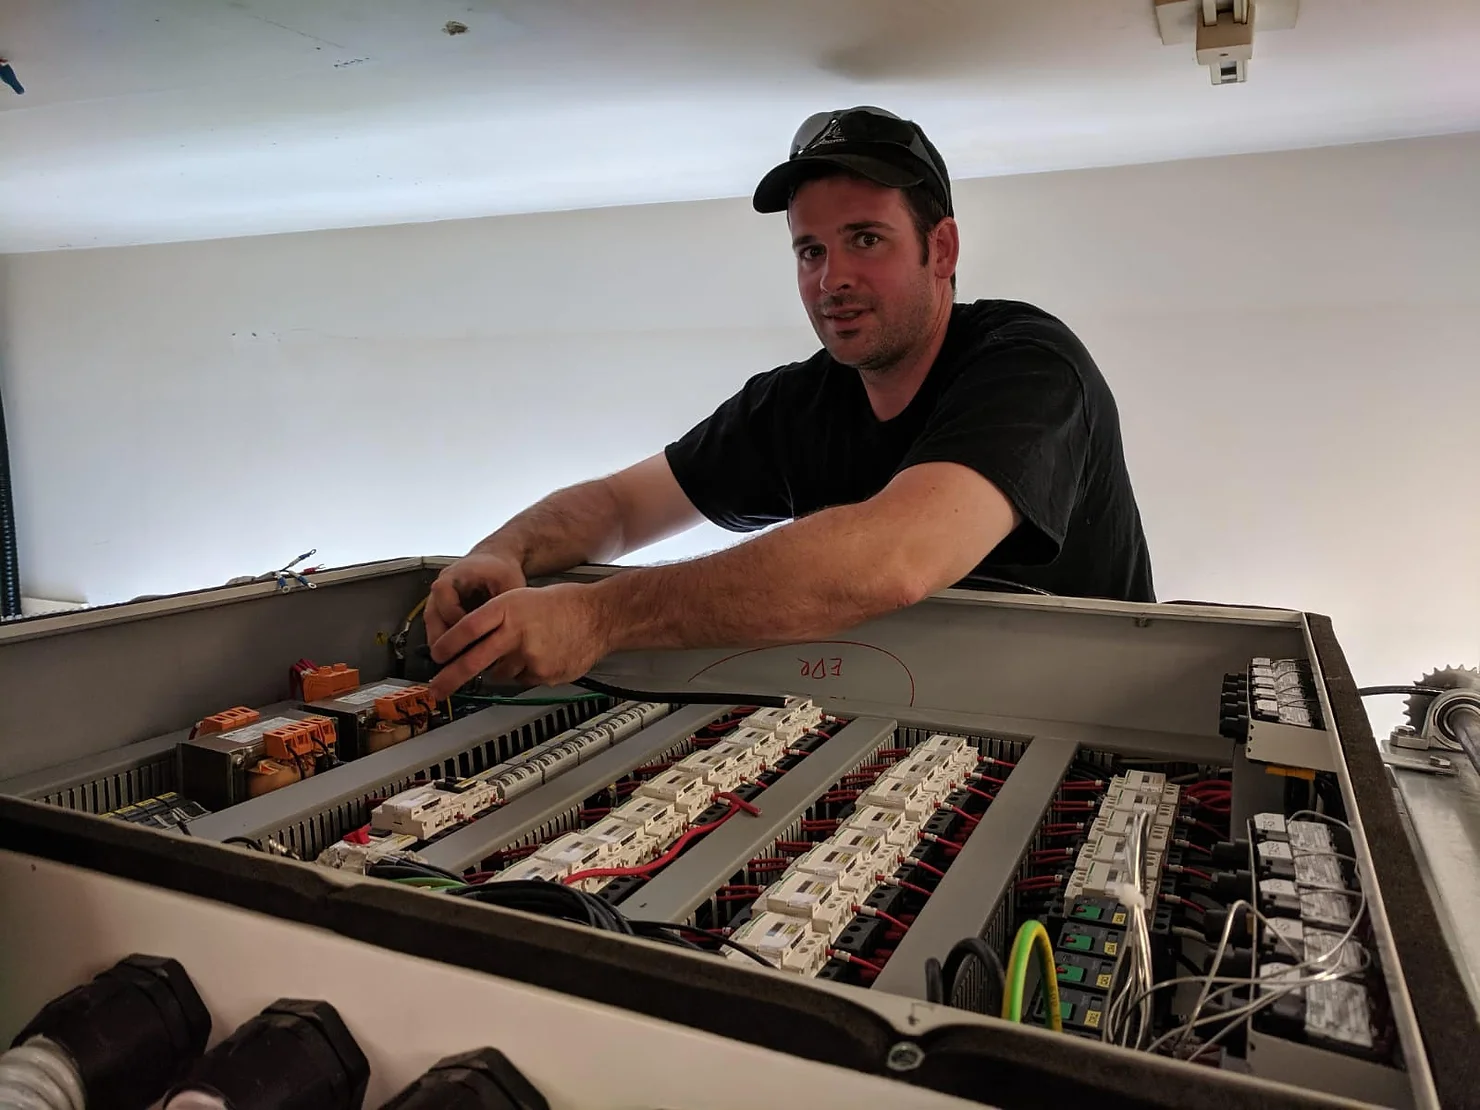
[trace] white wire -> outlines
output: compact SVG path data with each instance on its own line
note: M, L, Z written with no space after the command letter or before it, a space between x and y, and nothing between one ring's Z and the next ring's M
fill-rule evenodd
M1353 938L1367 907L1366 890L1317 892L1355 895L1362 899L1346 929L1335 943L1322 955L1308 959L1252 904L1242 898L1229 907L1228 916L1206 976L1192 981L1202 981L1204 986L1197 1002L1186 1021L1157 1039L1147 1048L1154 1051L1173 1037L1178 1037L1174 1048L1180 1047L1198 1026L1215 1021L1229 1021L1230 1025L1199 1048L1192 1058L1221 1040L1239 1019L1253 1014L1288 994L1315 984L1341 978L1350 972L1340 967L1342 951ZM1216 973L1226 953L1237 909L1242 905L1299 960L1274 981L1218 977ZM1231 984L1220 989L1219 993L1230 991L1244 985L1263 986L1258 998L1231 1011L1202 1019L1201 1012L1213 995L1213 983L1222 981ZM1302 809L1286 820L1292 820L1307 814L1340 826L1350 832L1350 826L1328 815ZM1307 968L1317 968L1315 975L1288 977Z

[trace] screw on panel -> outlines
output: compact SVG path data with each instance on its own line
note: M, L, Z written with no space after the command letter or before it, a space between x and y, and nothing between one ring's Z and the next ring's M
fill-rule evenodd
M914 1042L902 1041L893 1045L890 1049L886 1059L886 1065L889 1070L899 1072L910 1071L916 1069L923 1063L925 1055L922 1049Z

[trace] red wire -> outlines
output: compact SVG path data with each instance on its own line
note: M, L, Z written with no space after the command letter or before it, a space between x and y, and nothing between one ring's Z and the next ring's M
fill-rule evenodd
M882 974L883 968L869 961L837 949L829 949L829 954L836 957L841 958L850 963L858 965L876 974Z
M980 818L971 814L957 806L950 806L949 809L969 821L973 827L979 823Z
M990 802L996 800L996 795L968 786L964 788L969 792Z
M590 878L638 876L647 878L655 871L671 862L695 839L712 831L746 808L756 812L754 807L726 792L716 797L727 797L730 802L730 808L723 816L708 824L691 828L676 840L670 848L656 859L644 865L613 868L594 868L572 873L561 880L566 886Z
M758 857L750 859L747 866L753 869L766 865L774 865L789 866L791 861L784 857Z
M1191 825L1212 833L1221 841L1226 836L1225 832L1206 822L1192 818L1183 818L1187 823Z
M941 879L945 878L945 872L924 861L916 859L911 859L908 864L923 869L928 873L932 874Z
M1006 780L1000 779L982 774L978 774L973 776L976 780L983 781L996 786L1001 786L1006 784Z
M1225 814L1229 812L1230 804L1228 799L1224 799L1220 801L1207 800L1203 798L1195 796L1187 799L1191 804Z
M889 879L891 883L901 888L921 895L928 898L932 892L924 888L906 881L895 879Z
M865 914L865 916L873 916L886 922L893 926L902 932L907 932L910 926L903 921L883 911L874 909L871 914ZM864 907L855 905L855 910L861 913Z
M1210 882L1214 882L1214 876L1207 872L1196 868L1188 867L1184 865L1181 869L1183 874L1188 874L1193 876Z
M1207 907L1189 899L1163 895L1163 900L1173 904L1179 904L1187 908L1194 910L1203 915L1207 914Z
M1207 856L1211 857L1214 853L1209 849L1189 841L1179 843L1178 846L1197 851Z
M981 762L991 765L1000 766L1004 766L1010 768L1017 768L1017 763L1004 760L995 757L983 756Z

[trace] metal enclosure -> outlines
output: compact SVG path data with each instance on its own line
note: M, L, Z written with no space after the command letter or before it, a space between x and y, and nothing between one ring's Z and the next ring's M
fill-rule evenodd
M159 789L176 741L196 718L227 705L281 703L287 662L305 655L358 667L366 684L391 673L390 642L437 572L439 560L408 559L317 574L313 591L261 583L0 625L0 983L0 1035L7 1038L46 997L152 937L248 967L244 949L288 943L306 955L259 974L288 985L296 967L327 992L357 997L359 976L390 984L422 972L476 1012L524 1013L624 1045L639 1027L654 1056L684 1057L685 1081L587 1084L558 1062L565 1035L538 1046L502 1018L489 1024L527 1050L532 1068L573 1106L675 1105L726 1070L765 1066L795 1077L810 1104L958 1105L951 1095L992 1103L980 1076L1031 1074L1064 1097L1104 1097L1109 1105L1187 1106L1212 1085L1226 1106L1351 1106L1299 1081L1299 1068L1280 1058L1277 1081L1197 1068L929 1005L906 969L998 904L1068 762L1079 752L1228 764L1247 758L1217 732L1220 681L1258 656L1309 659L1319 677L1327 727L1313 750L1280 758L1336 771L1356 832L1358 859L1408 1072L1401 1105L1466 1105L1434 1037L1456 1035L1475 1048L1475 1028L1443 1031L1416 1011L1406 963L1414 943L1385 907L1385 890L1400 879L1406 845L1369 845L1361 815L1390 801L1347 767L1371 734L1331 692L1351 684L1328 626L1297 612L1190 605L1140 605L952 591L826 642L753 650L623 654L603 661L595 676L639 691L797 693L854 720L804 778L783 779L763 831L731 824L644 888L640 910L662 920L682 921L709 888L802 811L809 791L823 788L900 729L947 730L1023 747L1020 764L936 896L943 909L911 930L873 991L735 969L643 941L592 933L475 905L428 916L424 895L210 843L235 836L294 836L310 852L362 821L365 791L407 782L418 768L491 766L520 735L544 737L576 720L543 707L492 709L192 824L189 839L86 816ZM715 715L719 707L686 708L602 755L557 794L532 794L433 845L441 865L460 869L557 816L604 776L619 775ZM411 1077L433 1030L366 1004L361 1024L387 1063L387 1092ZM704 1105L801 1104L767 1079L732 1098L710 1091ZM213 988L245 1014L271 989L213 970ZM899 1043L924 1046L923 1063L896 1068ZM596 1058L618 1078L632 1073L608 1046ZM181 921L221 930L182 937ZM610 568L581 568L572 580L610 573ZM307 971L308 953L323 950L325 963ZM436 1056L469 1046L438 1041Z

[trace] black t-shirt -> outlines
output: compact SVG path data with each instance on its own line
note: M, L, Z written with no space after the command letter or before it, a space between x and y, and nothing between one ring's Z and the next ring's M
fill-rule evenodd
M1017 508L1023 523L980 563L975 573L1064 595L1154 601L1149 554L1125 461L1115 399L1086 349L1061 321L1026 303L986 300L954 306L945 341L920 390L903 412L887 422L876 419L857 371L838 363L823 349L808 360L759 374L665 452L682 490L706 517L726 529L746 532L832 506L867 501L907 466L945 460L970 467L994 483Z

